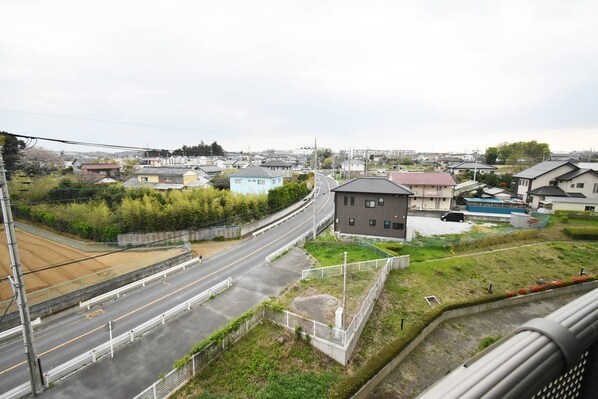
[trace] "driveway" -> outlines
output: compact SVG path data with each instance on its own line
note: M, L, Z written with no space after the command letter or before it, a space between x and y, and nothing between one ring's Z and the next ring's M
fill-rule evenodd
M459 234L470 230L473 225L469 222L466 221L461 223L457 222L442 222L439 217L432 217L410 216L409 215L407 223L407 240L409 241L418 233L421 235L426 236L450 234Z

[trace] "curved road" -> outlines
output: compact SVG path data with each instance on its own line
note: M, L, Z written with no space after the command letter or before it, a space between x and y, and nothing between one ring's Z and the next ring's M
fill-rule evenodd
M266 264L265 257L312 229L313 207L311 203L304 212L257 237L243 239L235 247L210 259L206 259L199 265L114 300L93 308L89 311L77 309L45 320L35 334L36 349L41 360L43 370L48 370L81 354L108 340L106 325L111 319L114 323L113 335L117 336L168 310L227 278L232 276L235 294L224 293L220 296L228 296L228 304L224 304L220 320L211 321L213 326L194 323L194 331L206 330L201 335L205 336L268 297L277 295L280 290L296 279L300 270L280 269ZM181 323L205 306L201 305L159 328L174 343L182 343L170 351L171 359L166 359L164 353L157 359L152 359L144 352L142 361L151 363L153 367L137 367L124 379L122 374L102 377L101 385L110 387L111 397L131 397L153 383L160 372L168 372L174 361L192 348L183 344L189 338L172 326ZM0 347L0 394L26 382L28 378L21 336L16 338ZM320 221L333 212L333 201L329 190L336 185L332 179L320 175L317 181L321 191L317 198L316 222ZM78 372L41 395L49 397L100 397L101 391L88 390L68 393L68 389L56 389L77 382ZM106 374L104 369L111 366L110 361L115 362L121 352L127 352L128 357L134 357L135 342L115 353L115 359L102 360L86 368L81 374ZM149 338L145 336L135 341L142 341ZM250 284L236 284L242 280Z

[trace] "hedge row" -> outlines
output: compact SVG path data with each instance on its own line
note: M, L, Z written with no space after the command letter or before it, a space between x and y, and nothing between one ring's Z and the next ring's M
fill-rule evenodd
M598 240L598 227L567 227L562 230L565 234L574 239L587 240Z

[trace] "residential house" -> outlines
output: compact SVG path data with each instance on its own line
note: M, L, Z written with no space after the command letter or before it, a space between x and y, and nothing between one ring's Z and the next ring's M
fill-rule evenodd
M347 160L342 162L341 165L341 169L345 172L356 172L363 173L365 170L365 162L361 160L355 159L351 159L353 160Z
M341 234L376 237L383 237L391 239L403 240L406 238L407 226L408 198L412 193L409 189L386 178L374 177L361 177L350 181L331 190L334 194L335 211L334 220L334 231Z
M596 212L598 209L598 198L586 198L564 197L545 197L543 203L545 208L554 211L560 210L573 211L585 211Z
M448 167L450 173L454 175L462 173L469 171L478 173L480 174L495 173L497 168L492 165L488 165L478 162L462 162L455 164Z
M583 198L598 198L598 172L592 169L583 169L574 164L567 161L544 161L514 175L518 179L516 195L534 208L539 208L544 207L544 200L548 197Z
M292 177L292 165L286 161L280 160L271 160L261 164L260 166L266 169L273 171L280 171L284 173L284 177L288 178Z
M82 164L80 167L80 178L87 182L95 184L107 184L116 183L120 175L120 165L113 163L105 164Z
M414 210L427 210L446 211L450 210L453 204L454 190L456 183L450 174L446 173L422 173L416 172L410 173L390 172L390 180L407 188L414 194L409 199L409 209Z
M208 180L200 176L198 171L188 168L160 167L145 167L135 172L135 176L124 183L125 188L148 187L161 190L170 190L174 189L178 190L186 188L204 187L209 184Z
M251 167L249 168L244 168L230 175L230 190L235 193L248 194L266 194L271 189L282 186L284 173L281 171L273 171L260 167Z
M223 172L223 169L217 166L205 165L201 166L200 166L195 170L197 170L200 176L210 180L215 176Z

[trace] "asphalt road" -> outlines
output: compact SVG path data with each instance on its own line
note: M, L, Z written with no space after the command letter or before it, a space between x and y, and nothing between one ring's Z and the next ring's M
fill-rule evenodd
M45 371L77 356L108 340L108 333L104 326L111 320L115 321L114 336L121 334L181 303L229 277L233 279L234 287L215 299L179 317L117 352L114 359L106 358L65 379L44 393L41 397L132 397L155 381L160 373L169 371L175 361L190 350L191 346L233 318L271 296L275 296L287 285L298 278L302 260L286 256L272 265L266 264L265 257L312 228L313 204L305 211L277 227L255 238L246 238L233 248L210 259L204 259L202 264L122 297L86 311L77 308L46 319L35 334L36 348ZM18 337L0 347L0 394L27 381L28 377L23 350L22 338ZM333 202L328 190L336 185L331 179L319 177L321 192L317 200L317 221L333 213Z

